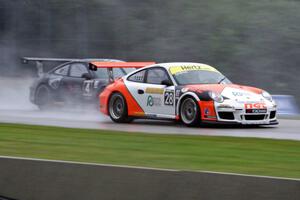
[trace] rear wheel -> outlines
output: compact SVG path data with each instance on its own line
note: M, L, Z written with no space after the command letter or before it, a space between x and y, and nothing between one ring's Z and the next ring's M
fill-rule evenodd
M49 109L50 106L52 102L50 101L52 100L50 90L47 86L43 85L41 85L37 88L35 97L36 99L36 105L38 106L40 110L44 110Z
M108 108L110 118L115 122L120 123L124 123L132 121L132 118L128 117L128 113L127 106L125 99L120 93L114 93L111 97L109 101L109 110Z
M200 125L201 120L200 109L197 102L191 97L186 97L181 104L180 109L180 116L183 123L188 126L193 126Z

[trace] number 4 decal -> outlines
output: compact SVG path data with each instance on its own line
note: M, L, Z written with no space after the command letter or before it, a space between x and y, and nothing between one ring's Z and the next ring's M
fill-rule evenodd
M86 96L91 96L92 94L92 87L93 81L87 80L89 81L84 81L83 84L83 95Z
M167 105L172 105L170 106L174 105L174 92L172 91L166 91L164 94L164 104Z

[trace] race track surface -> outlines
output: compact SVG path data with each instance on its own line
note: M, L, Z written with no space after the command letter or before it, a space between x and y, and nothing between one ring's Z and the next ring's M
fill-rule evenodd
M75 128L102 129L132 132L139 132L163 134L201 135L214 136L254 137L263 138L300 140L300 120L295 120L279 119L280 124L275 126L265 126L256 128L230 127L220 127L190 128L180 124L170 121L139 120L136 120L129 124L118 124L114 123L107 117L96 112L80 111L75 112L65 111L42 112L36 109L24 110L1 110L0 111L0 122L7 123L17 123L24 124L43 125L54 126Z

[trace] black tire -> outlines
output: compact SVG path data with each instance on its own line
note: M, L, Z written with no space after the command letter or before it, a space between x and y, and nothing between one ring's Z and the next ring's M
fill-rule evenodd
M188 98L183 99L181 104L180 107L180 117L183 123L187 126L193 127L195 126L199 126L201 123L201 115L199 106L195 99L191 97L186 97Z
M110 117L114 122L121 123L127 123L132 121L132 118L128 117L128 113L127 104L125 99L122 94L118 93L113 93L109 100L108 108L108 112Z
M46 85L41 85L37 88L35 96L35 102L37 106L38 106L40 110L45 110L49 109L52 102L52 98L50 90Z

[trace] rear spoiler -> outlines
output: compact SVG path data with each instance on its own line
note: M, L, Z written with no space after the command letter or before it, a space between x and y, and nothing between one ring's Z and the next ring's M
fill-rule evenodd
M47 58L31 57L22 57L21 60L23 64L28 64L30 62L34 62L36 63L36 67L38 72L38 76L40 77L42 76L44 72L43 71L43 62L62 62L79 61L83 61L80 59L64 58Z
M40 62L46 61L49 62L62 62L77 61L82 61L82 59L78 59L66 58L48 58L32 57L22 57L22 63L25 64L26 64L31 61Z
M154 62L102 62L96 61L98 62L90 62L89 65L89 69L92 70L97 71L98 68L106 68L108 69L109 77L109 82L113 82L114 81L113 74L113 68L140 68L154 64L156 63Z
M43 62L81 62L88 62L97 61L97 63L104 62L110 63L117 62L125 62L121 60L111 59L105 59L91 58L85 59L67 58L50 58L32 57L22 57L21 60L23 64L27 64L30 62L35 62L38 72L38 76L42 76L44 72L43 71Z

